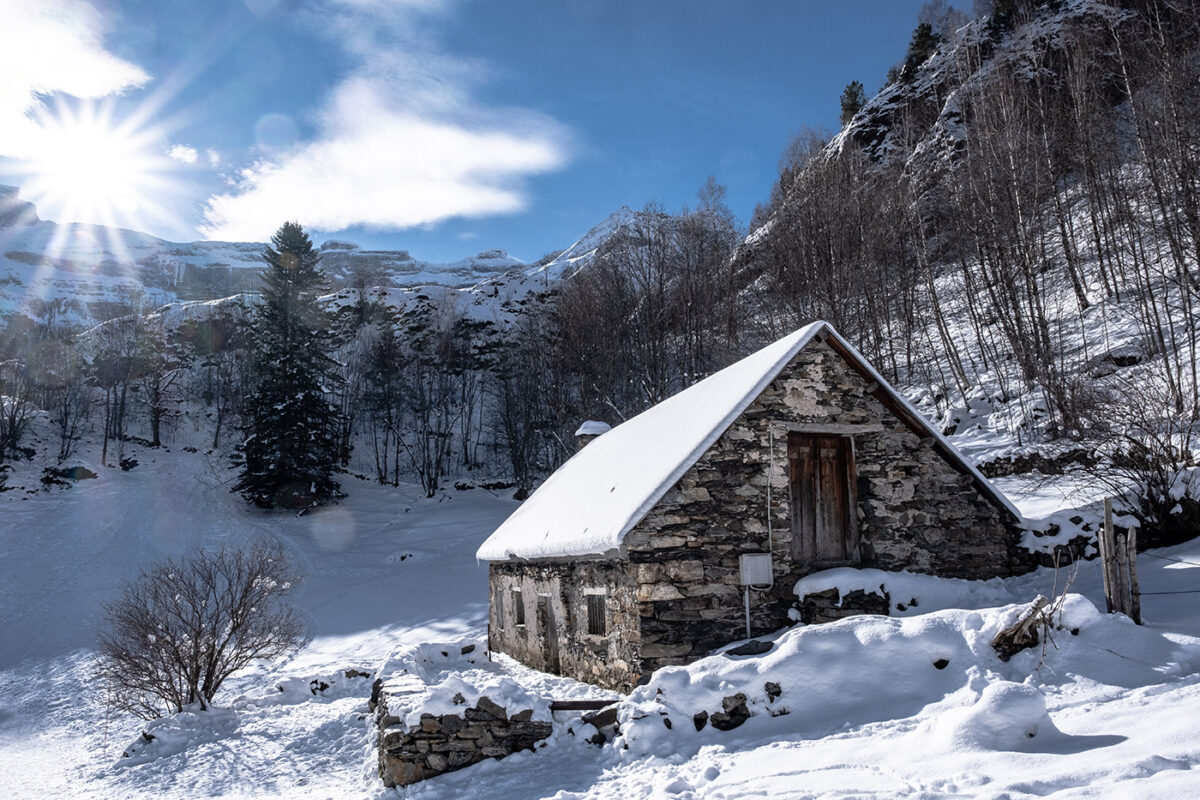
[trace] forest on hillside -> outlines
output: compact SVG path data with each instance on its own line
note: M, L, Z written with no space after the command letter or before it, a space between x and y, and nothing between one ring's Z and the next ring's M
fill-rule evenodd
M418 479L430 496L454 480L514 487L519 497L573 452L572 430L586 418L618 423L784 333L815 319L831 321L890 379L911 390L950 431L981 400L1018 409L1009 415L1020 443L1120 441L1110 459L1167 458L1170 471L1190 462L1191 429L1200 411L1200 381L1196 369L1200 306L1200 9L1184 0L993 0L971 21L941 1L927 4L905 55L870 99L853 80L843 98L844 128L832 137L803 133L785 151L777 184L743 231L713 180L700 190L695 206L671 213L652 203L614 228L580 269L514 300L497 287L494 318L470 314L460 291L420 296L417 305L392 304L368 267L327 300L329 339L339 378L328 387L341 465L387 483ZM56 433L56 459L66 462L83 436L103 438L105 463L120 464L125 441L179 442L238 457L255 383L255 306L246 297L157 311L132 294L108 321L88 330L74 329L51 303L34 316L10 315L0 333L0 462L32 455L26 433L40 414Z

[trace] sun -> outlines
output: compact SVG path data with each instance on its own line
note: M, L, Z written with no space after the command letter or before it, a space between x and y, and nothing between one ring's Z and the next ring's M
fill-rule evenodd
M40 114L41 136L36 149L26 163L28 196L59 220L117 226L154 212L152 198L163 183L164 159L155 149L157 138L149 131L115 121L109 108L86 103L73 106L61 104Z

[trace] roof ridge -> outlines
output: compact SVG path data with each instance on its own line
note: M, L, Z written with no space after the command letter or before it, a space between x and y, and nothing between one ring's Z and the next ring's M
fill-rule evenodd
M823 332L836 343L835 350L862 374L868 375L899 408L888 406L903 422L937 441L942 456L971 476L988 498L1020 520L1020 513L960 452L915 409L827 322L818 320L749 355L664 400L595 439L550 476L478 549L477 558L494 561L515 558L547 558L603 555L618 552L626 536L715 443L804 347ZM589 519L572 518L562 507L580 506L595 499L606 483L612 483L608 505L589 509ZM684 429L673 437L668 434L692 417L702 418L705 429L697 439ZM637 467L644 467L652 488L639 487ZM645 455L647 463L626 466L625 460ZM718 395L711 403L695 404L691 401L712 394ZM721 389L732 389L737 397L721 401ZM594 464L597 468L591 476L586 469ZM666 464L649 456L667 458ZM715 406L720 416L711 415Z

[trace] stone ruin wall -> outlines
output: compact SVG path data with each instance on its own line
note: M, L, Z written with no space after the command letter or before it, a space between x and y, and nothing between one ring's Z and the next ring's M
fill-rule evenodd
M624 549L636 582L641 639L641 673L666 665L687 663L728 642L745 637L743 589L738 583L740 554L767 551L768 466L775 584L770 590L751 593L752 632L760 635L788 625L794 582L811 570L792 561L787 436L778 424L875 425L883 430L854 434L861 566L890 570L908 570L965 578L987 578L1027 570L1015 552L1018 533L1005 514L979 492L970 476L955 470L927 440L923 441L868 391L867 382L828 345L813 340L792 361L626 538Z
M559 673L599 686L625 692L631 691L640 673L638 648L640 638L638 597L627 564L619 561L492 561L489 567L490 602L489 647L542 671L553 671L547 660L546 621L538 595L548 595L558 626ZM586 589L605 589L606 631L604 637L588 634ZM525 625L516 626L512 591L520 587L525 608Z
M552 733L552 722L533 720L532 709L510 711L484 696L470 708L463 704L462 712L439 715L421 714L420 723L409 728L400 717L389 712L389 695L385 692L379 696L374 710L378 729L378 768L380 777L387 787L406 786L492 758L498 759L522 750L532 750ZM401 696L398 710L403 711L403 694Z

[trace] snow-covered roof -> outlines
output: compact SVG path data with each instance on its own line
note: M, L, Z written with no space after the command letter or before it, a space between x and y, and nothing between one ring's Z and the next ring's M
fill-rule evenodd
M646 515L783 369L817 334L824 332L861 371L875 381L907 418L908 425L917 427L940 444L946 457L971 475L987 496L1019 520L1020 514L1004 496L876 372L857 351L826 322L819 321L802 328L663 401L595 439L551 475L477 550L477 558L490 561L616 555L626 534Z
M587 420L581 424L574 434L575 437L584 436L598 436L611 430L611 426L607 423L601 421L591 420Z

